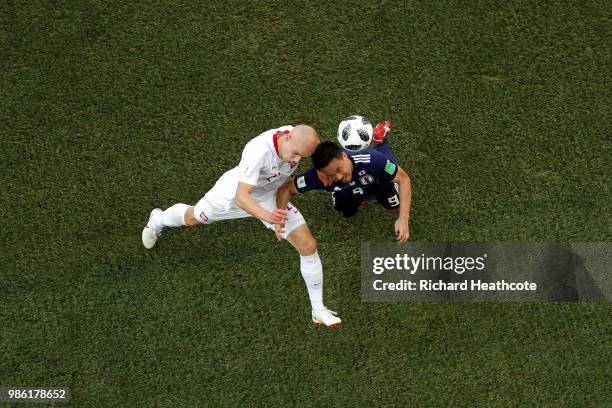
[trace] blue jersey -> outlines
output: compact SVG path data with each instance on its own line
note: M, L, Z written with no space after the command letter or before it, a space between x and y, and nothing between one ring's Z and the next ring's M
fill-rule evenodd
M357 152L345 151L345 152L353 163L352 180L348 183L337 182L326 187L318 177L316 169L312 168L306 172L295 177L294 182L296 189L300 192L306 192L312 190L320 190L335 191L349 188L363 196L364 199L369 200L377 198L384 189L396 176L398 169L397 163L393 160L377 150L371 149L365 149Z

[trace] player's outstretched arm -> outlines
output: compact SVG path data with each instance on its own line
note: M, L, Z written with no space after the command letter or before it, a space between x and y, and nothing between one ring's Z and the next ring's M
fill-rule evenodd
M400 205L399 212L399 216L394 226L398 241L402 243L406 242L409 238L409 219L410 215L412 191L411 184L411 180L407 173L400 167L398 167L398 171L394 180L399 186Z
M251 194L254 190L256 186L240 182L238 184L235 198L236 204L245 211L251 215L261 220L263 220L272 224L277 224L284 223L288 216L288 212L284 209L280 209L278 208L271 212L261 207Z

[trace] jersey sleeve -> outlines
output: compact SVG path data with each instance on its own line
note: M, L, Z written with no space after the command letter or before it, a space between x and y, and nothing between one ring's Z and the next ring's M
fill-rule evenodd
M372 171L379 182L390 182L396 177L399 167L397 163L388 158L384 155L378 152L374 152L371 156L371 165Z
M326 188L322 181L318 178L317 172L315 168L311 168L311 169L304 173L294 177L294 184L298 192L303 193L312 190L322 190Z
M267 160L266 154L258 149L252 144L247 144L244 149L240 163L238 167L238 181L244 183L255 186L258 185L259 175L264 164Z

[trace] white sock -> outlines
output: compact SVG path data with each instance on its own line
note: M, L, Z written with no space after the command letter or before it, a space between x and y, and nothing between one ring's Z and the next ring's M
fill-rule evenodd
M154 217L151 221L151 227L155 229L161 229L165 227L176 227L185 226L185 212L190 207L186 204L179 203L172 206L165 210L160 216Z
M321 262L317 251L313 255L307 256L300 256L300 263L301 273L306 284L310 300L312 306L312 310L316 312L325 308L323 304L323 271Z

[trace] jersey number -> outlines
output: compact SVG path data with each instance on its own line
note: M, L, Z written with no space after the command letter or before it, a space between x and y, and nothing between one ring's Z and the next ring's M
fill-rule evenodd
M393 196L388 198L388 200L389 204L390 204L395 207L395 206L399 206L399 197L396 195Z

